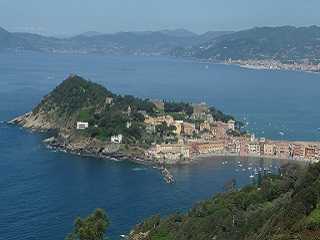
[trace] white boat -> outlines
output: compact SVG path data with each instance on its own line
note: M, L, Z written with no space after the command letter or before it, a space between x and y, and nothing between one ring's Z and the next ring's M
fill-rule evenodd
M250 178L254 178L254 175L252 174L251 173Z
M285 133L281 131L278 133L282 136L286 135L285 134Z

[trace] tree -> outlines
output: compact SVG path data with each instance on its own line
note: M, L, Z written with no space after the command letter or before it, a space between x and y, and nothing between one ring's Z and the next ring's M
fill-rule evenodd
M76 220L74 224L74 229L66 238L66 240L103 240L104 238L105 232L107 229L109 225L109 221L107 216L104 210L100 209L96 209L94 212L84 219L81 219L79 216Z

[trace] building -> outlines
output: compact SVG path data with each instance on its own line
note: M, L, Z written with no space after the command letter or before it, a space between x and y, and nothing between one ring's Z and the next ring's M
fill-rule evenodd
M77 130L83 130L88 128L89 127L89 123L87 122L77 122L77 127L76 125Z
M175 126L176 129L174 131L175 134L179 136L180 134L181 136L182 128L183 121L174 121L173 126Z
M105 103L109 105L112 104L113 100L113 98L111 97L106 97Z
M196 148L197 148L199 154L203 154L218 153L223 153L225 149L225 142L220 140L216 141L208 142L204 143L200 143L196 144Z
M305 159L312 160L316 160L317 158L319 146L318 146L314 144L308 144L305 148Z
M231 152L229 153L240 154L240 146L241 144L240 139L234 138L229 138L226 143L226 151Z
M275 146L274 144L269 142L265 142L263 146L264 147L263 154L264 155L268 156L272 156L276 155L276 151Z
M153 117L147 116L144 121L146 124L155 125L162 125L160 124L165 123L169 126L174 125L175 121L173 117L169 115L164 115L166 116Z
M252 142L248 143L248 154L250 155L259 156L260 154L260 144L257 142Z
M305 155L305 148L303 144L301 143L293 143L293 153L292 151L293 158L298 159L303 159Z
M195 131L196 131L195 124L186 122L185 121L182 125L182 132L186 135L192 136Z
M153 150L153 157L157 158L158 159L166 161L167 160L177 160L181 159L190 158L190 151L189 147L183 144L162 144L160 145L156 145L154 149Z
M207 121L203 121L205 122L200 123L200 131L207 131L205 130L210 131L211 127L209 122Z
M276 142L275 145L276 153L277 157L287 159L291 154L289 143L290 142L286 142L282 141L284 142L280 141L282 142Z
M229 120L227 124L228 124L228 130L230 130L234 131L235 129L235 123L237 123L233 120Z
M123 137L120 133L119 135L112 136L111 138L111 142L117 144L121 144L123 139Z
M217 121L219 122L214 122L216 123L212 126L211 130L218 140L219 139L225 139L227 137L228 125L228 124L223 122Z

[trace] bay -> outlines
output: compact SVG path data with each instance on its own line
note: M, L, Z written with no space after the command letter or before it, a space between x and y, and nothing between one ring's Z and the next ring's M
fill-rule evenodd
M159 57L113 56L89 55L62 55L35 53L10 53L0 54L0 188L0 239L62 239L71 229L74 218L79 215L84 216L99 206L104 208L109 215L111 222L109 234L114 239L118 239L119 235L128 232L136 223L149 216L159 213L164 215L177 211L184 211L192 206L195 202L211 197L215 193L222 191L225 182L233 178L237 179L238 187L251 183L249 167L267 167L276 172L281 162L273 160L240 159L219 157L205 160L196 165L175 167L172 170L177 182L174 186L165 184L157 170L125 161L118 162L84 158L63 153L50 151L43 146L42 140L45 136L12 126L8 126L3 122L32 109L42 98L71 73L75 73L99 83L119 94L132 94L140 97L195 102L205 101L249 124L248 128L260 136L265 136L276 139L305 140L319 140L320 114L318 103L320 84L320 75L297 72L256 70L244 69L236 66L212 65L178 59ZM238 161L244 165L240 169Z

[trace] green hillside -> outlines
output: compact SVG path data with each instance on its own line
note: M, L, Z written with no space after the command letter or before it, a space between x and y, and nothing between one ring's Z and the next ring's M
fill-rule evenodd
M273 59L283 61L302 61L306 59L318 63L320 60L320 27L315 26L298 28L289 26L282 27L261 27L237 32L222 36L206 43L189 49L177 49L173 53L178 56L190 56L202 59L211 59L221 61L232 59L235 60L258 60Z
M320 163L309 166L306 170L294 165L288 165L282 168L280 176L268 176L264 178L255 185L232 191L218 195L211 199L200 203L195 206L186 214L174 214L164 218L157 216L152 217L136 227L130 239L139 239L134 237L141 236L140 240L206 240L211 239L220 240L252 240L256 239L263 240L287 240L292 239L313 240L320 239Z

